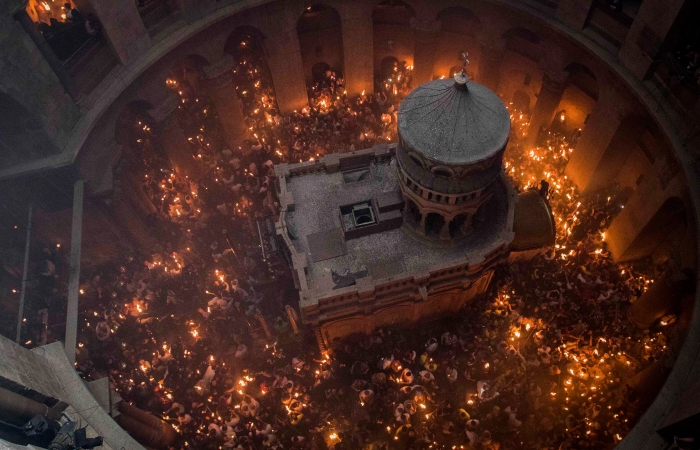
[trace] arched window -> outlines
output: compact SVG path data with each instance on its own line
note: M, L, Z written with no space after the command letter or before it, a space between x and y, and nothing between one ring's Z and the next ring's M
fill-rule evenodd
M440 167L432 169L432 172L434 175L446 178L451 178L452 174L448 169Z
M308 89L315 89L330 86L333 81L333 77L340 77L344 64L341 17L337 10L327 5L321 4L307 6L297 22L297 35L300 45L303 68Z

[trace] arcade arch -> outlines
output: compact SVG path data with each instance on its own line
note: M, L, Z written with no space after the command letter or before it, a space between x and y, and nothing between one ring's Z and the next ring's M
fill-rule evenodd
M409 4L400 0L384 0L375 5L372 12L374 48L374 59L375 75L378 75L383 66L382 61L389 56L400 62L404 62L408 65L413 65L415 44L414 31L411 27L411 19L415 17L415 12Z
M341 17L337 10L327 5L318 4L307 7L298 20L296 27L299 42L307 89L312 89L319 80L316 72L320 63L328 67L323 72L324 76L326 70L334 71L337 75L341 75L344 62L343 45Z
M599 86L597 78L591 70L584 65L577 63L571 63L564 70L568 75L566 85L559 104L555 112L555 116L551 128L555 131L561 131L568 134L578 129L583 128L598 99L599 91ZM562 121L562 112L564 117Z
M451 77L457 72L462 70L462 63L458 64L458 56L463 52L467 52L470 63L467 67L467 73L471 79L475 78L481 51L481 45L477 42L477 37L481 30L482 26L481 22L474 12L467 8L459 6L452 6L444 9L438 13L436 18L440 25L440 28L436 42L436 53L433 72L433 76L438 78L442 76Z

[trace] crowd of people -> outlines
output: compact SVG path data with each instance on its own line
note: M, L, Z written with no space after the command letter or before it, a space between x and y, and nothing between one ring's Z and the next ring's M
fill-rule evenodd
M121 398L169 422L179 433L171 448L400 449L455 448L494 449L551 449L610 448L623 437L635 422L634 393L627 385L630 377L663 356L667 345L663 327L644 332L634 329L624 317L628 305L645 291L660 268L613 263L605 246L605 230L621 207L614 189L583 197L563 174L574 143L561 135L545 134L537 147L522 147L528 116L512 110L513 132L503 167L521 191L546 181L557 226L557 244L542 256L500 267L489 294L467 304L459 316L424 325L419 329L381 329L369 336L353 336L336 348L323 353L286 306L296 308L292 280L281 259L261 248L259 221L275 216L274 163L303 161L396 140L397 104L410 90L410 68L400 64L373 94L347 96L340 75L333 71L311 89L309 107L283 118L277 111L273 88L260 61L251 58L236 65L235 81L248 125L248 134L239 148L230 148L218 126L214 107L195 68L185 69L168 81L179 101L178 122L191 143L192 161L201 176L195 179L172 170L148 115L134 117L132 143L135 157L128 168L142 174L143 189L155 207L150 226L162 239L160 248L149 258L128 251L112 264L85 274L81 289L81 310L77 369L87 380L107 376Z
M253 376L252 369L283 357L283 349L271 345L264 360L257 346L270 336L291 338L293 330L284 306L284 284L289 285L289 274L277 257L260 251L257 222L276 213L272 189L273 163L312 159L328 153L365 148L382 140L391 140L396 132L396 109L383 94L377 102L372 94L348 99L341 78L331 71L309 91L310 107L284 118L277 113L273 90L262 68L252 60L240 62L233 73L249 129L246 138L238 148L230 148L217 122L214 103L209 97L200 72L194 67L179 67L168 82L178 100L177 121L191 145L192 163L198 166L198 180L171 169L155 128L147 114L134 114L132 127L126 134L131 150L126 152L129 170L143 174L141 186L155 208L147 223L157 235L170 236L159 251L146 260L136 254L125 254L120 262L86 275L81 291L81 304L88 305L81 314L77 369L87 378L109 376L119 393L129 401L170 421L183 436L179 446L214 447L236 433L241 436L242 428L231 425L228 413L212 421L210 414L224 396L229 405L239 400L240 383ZM285 434L279 438L289 442L297 437ZM278 425L270 415L269 426ZM257 358L259 365L248 363Z
M49 340L47 325L51 322L48 315L63 312L66 298L62 295L67 288L68 261L60 246L51 246L39 240L31 245L29 251L27 284L24 296L24 310L30 312L23 320L20 342L29 347L46 344ZM10 246L2 249L2 263L3 273L0 277L0 281L7 287L8 303L0 304L0 330L5 334L14 338L17 325L17 318L14 311L21 295L21 281L23 277L24 241L10 238L5 244ZM27 230L21 230L23 235Z
M330 70L309 89L309 106L283 118L276 110L273 89L262 63L252 57L239 62L235 72L239 95L251 134L253 152L262 152L274 161L301 162L320 158L326 154L352 151L370 147L381 142L389 142L396 135L398 103L410 91L410 80L403 91L395 93L378 92L376 95L364 92L357 97L348 97L342 80L335 71ZM404 82L411 76L404 74Z

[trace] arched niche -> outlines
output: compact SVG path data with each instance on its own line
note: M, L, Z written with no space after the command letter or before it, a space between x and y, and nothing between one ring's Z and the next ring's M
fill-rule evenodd
M414 31L411 27L411 21L415 16L415 11L408 3L398 0L384 0L374 6L372 14L373 24L374 60L375 74L380 76L382 60L390 56L401 62L405 61L407 65L413 65L415 41Z
M534 99L538 96L542 85L542 78L543 74L540 64L542 53L542 39L537 33L522 27L516 27L510 29L502 35L505 45L505 51L500 68L499 93L505 98L512 98L516 90L521 90Z
M271 85L271 78L269 74L269 70L266 53L263 45L265 37L261 30L250 26L239 26L233 30L226 40L224 47L224 53L233 57L235 62L240 65L244 65L245 62L251 62L262 69L263 73L259 75L267 78Z
M444 9L438 13L436 18L440 23L440 30L444 32L448 32L467 36L476 37L482 26L481 22L474 12L465 7L457 6L453 6Z
M466 70L471 79L475 79L481 51L481 46L477 40L482 28L482 22L471 9L461 6L451 6L442 10L437 14L436 19L440 25L440 30L435 45L435 58L433 72L433 78L452 77L457 72L462 70L462 63L457 59L461 53L467 52L470 63Z
M265 36L259 29L249 26L239 26L229 35L224 46L224 53L231 56L234 60L234 81L239 89L237 90L244 112L248 114L256 107L251 95L247 97L241 94L245 91L250 92L256 89L255 84L260 80L260 88L274 96L274 86L264 45Z
M445 222L444 217L440 214L430 212L432 213L427 213L425 224L426 227L425 234L436 238L439 237L440 233ZM436 196L430 199L432 201L438 201Z
M564 70L568 74L566 87L563 94L551 127L553 131L568 133L584 127L588 117L593 110L598 99L599 91L599 84L597 79L593 72L583 64L577 63L571 63Z
M123 107L118 116L115 127L115 140L121 147L123 152L123 156L131 163L134 168L140 165L142 158L145 156L144 152L154 151L157 145L155 138L155 121L151 115L154 108L152 104L144 100L134 100Z
M168 78L177 80L178 82L186 84L188 88L199 90L203 88L202 83L203 79L205 76L205 67L209 66L209 61L203 56L195 54L190 54L173 64L168 73ZM180 86L180 88L185 88L185 86Z
M453 173L449 168L441 166L438 166L431 169L431 173L437 176L445 178L449 178L453 176Z
M172 94L177 100L176 116L180 129L184 132L185 136L194 138L199 135L203 127L209 128L216 119L215 109L209 94L209 87L205 68L209 65L209 61L200 55L190 54L177 61L171 66L166 83ZM197 139L189 142L193 147L197 145Z
M329 66L327 70L332 70L340 77L344 63L342 31L341 17L338 11L333 7L322 4L315 4L307 7L299 18L296 25L307 87L312 88L316 81L314 69L318 63L323 63Z

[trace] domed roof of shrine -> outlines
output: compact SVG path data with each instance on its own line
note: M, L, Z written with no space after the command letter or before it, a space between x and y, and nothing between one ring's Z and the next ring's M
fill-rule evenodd
M498 96L486 87L467 79L466 75L458 74L454 78L436 80L422 84L412 91L400 104L398 116L398 129L403 146L414 150L422 154L427 158L440 163L462 165L473 163L487 159L504 149L509 137L510 127L510 115L504 104Z

